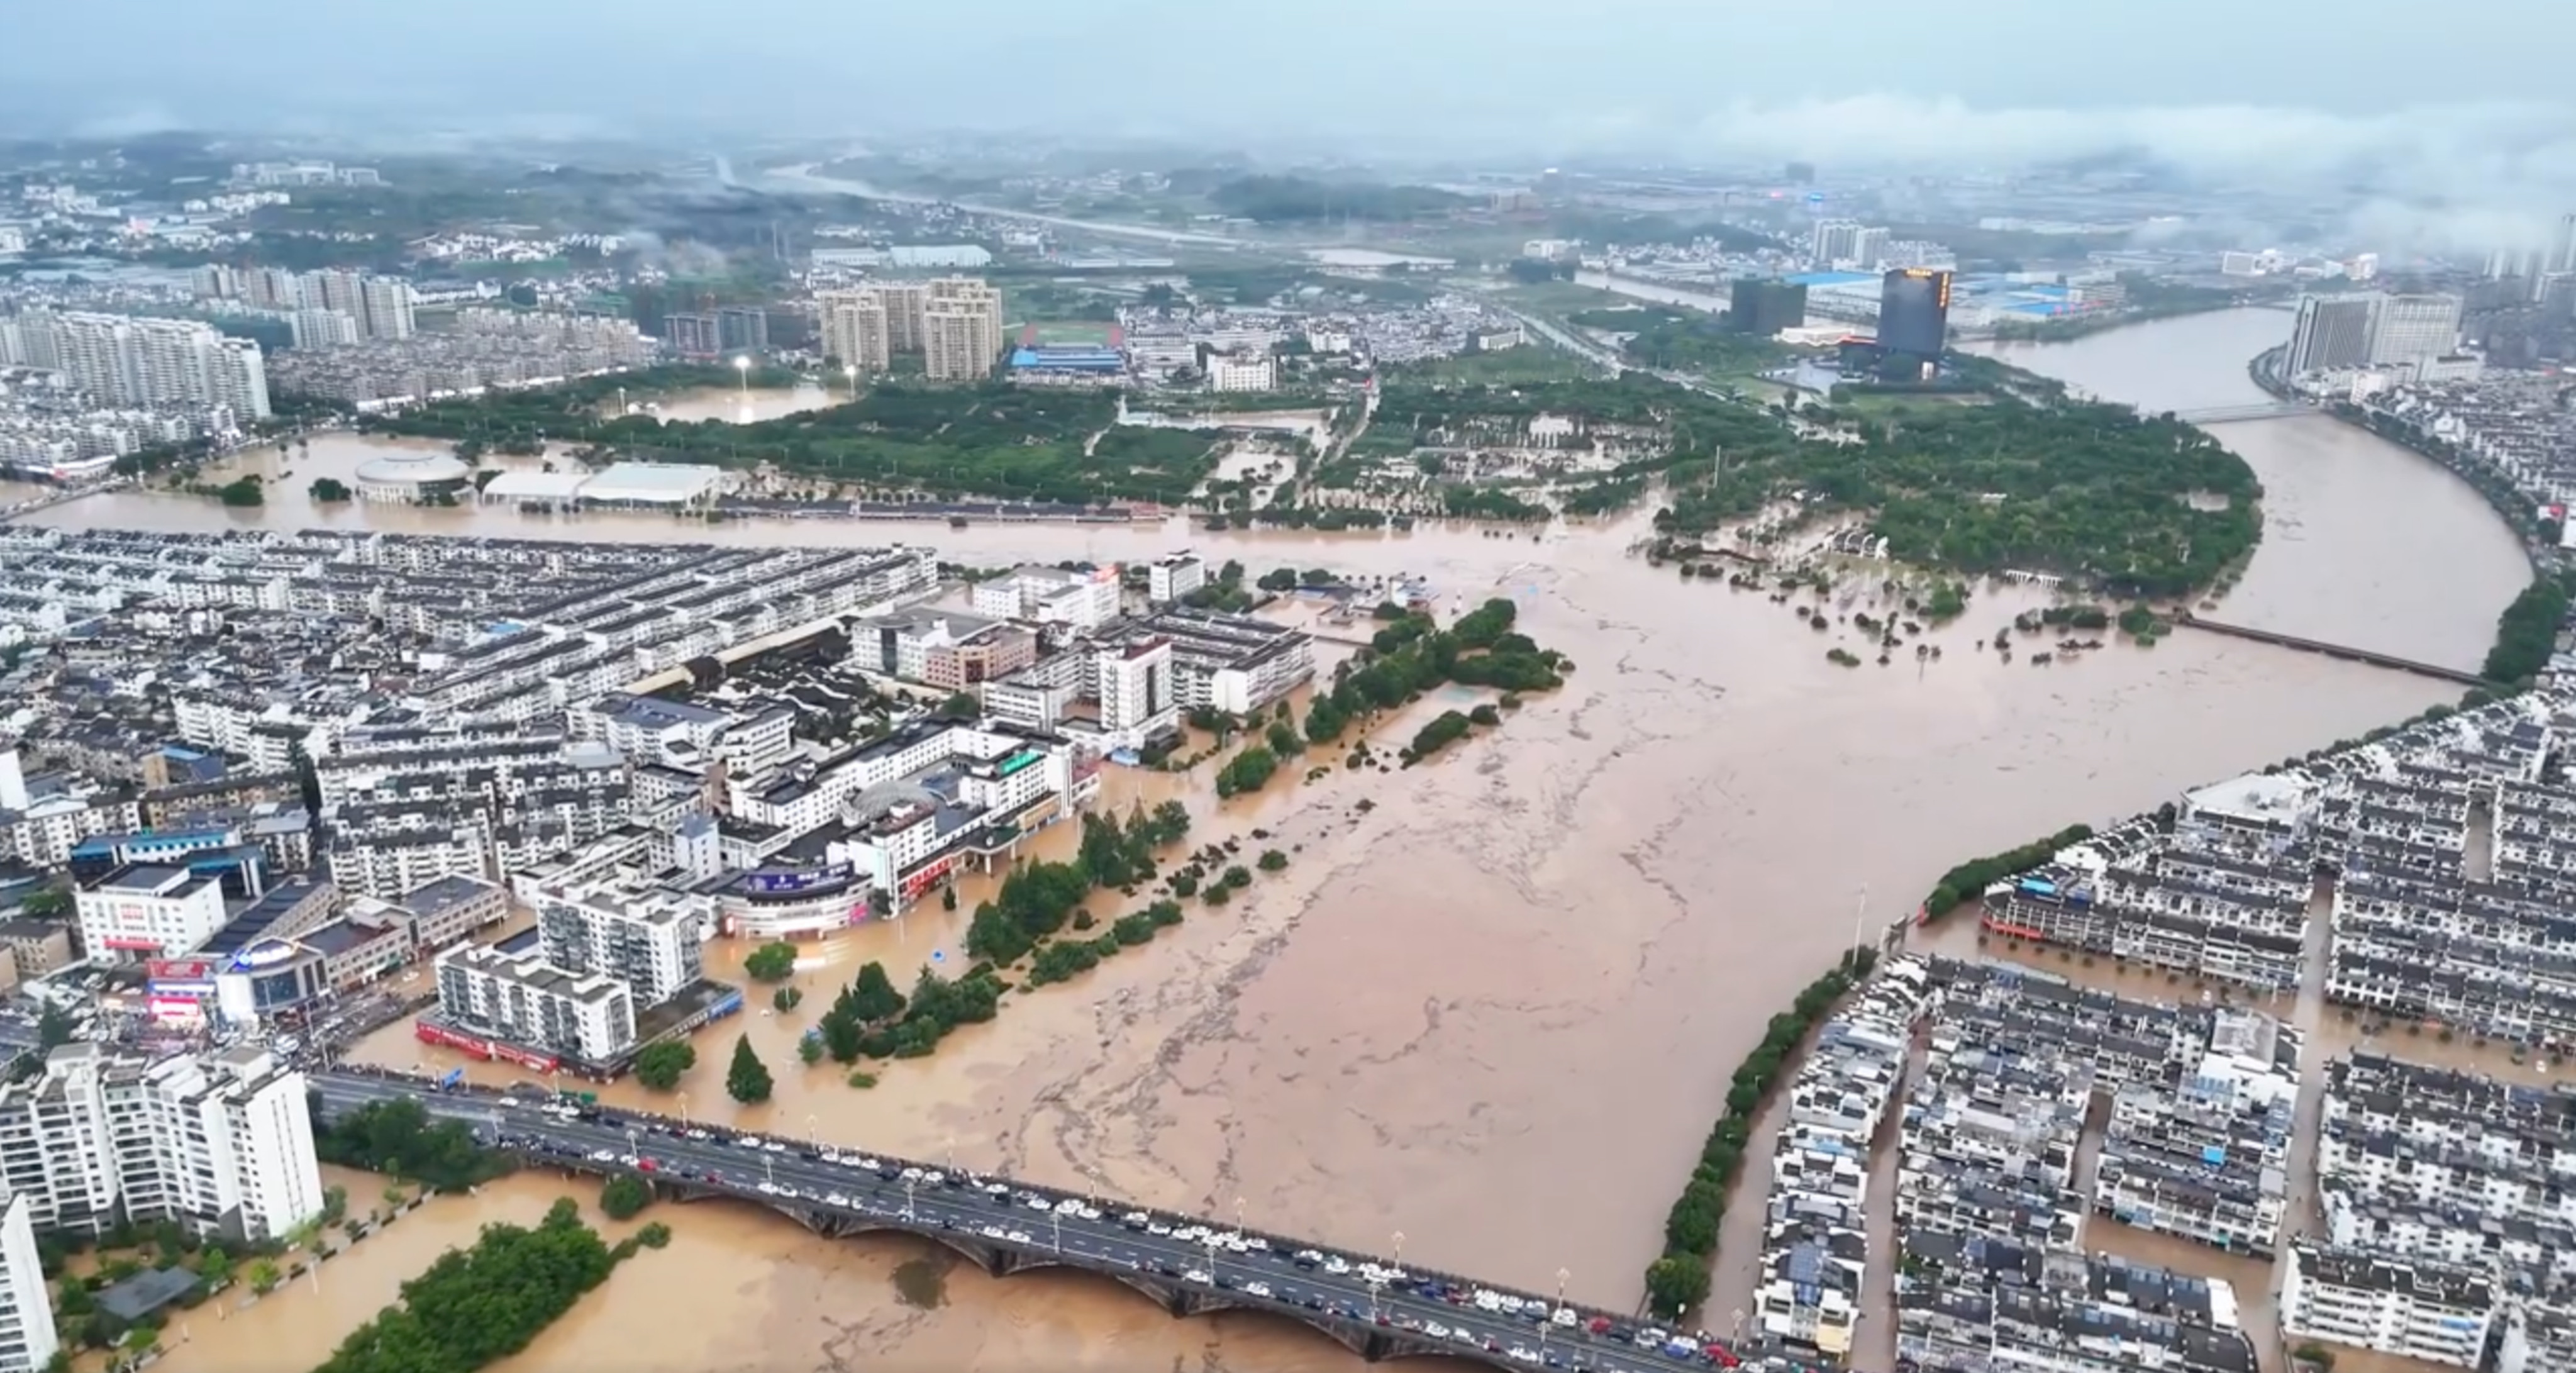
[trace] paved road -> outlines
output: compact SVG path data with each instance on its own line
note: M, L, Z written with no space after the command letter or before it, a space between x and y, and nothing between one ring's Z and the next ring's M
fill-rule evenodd
M485 1140L589 1172L642 1171L689 1186L730 1191L751 1201L849 1213L927 1232L945 1230L977 1244L1105 1273L1123 1269L1222 1291L1229 1302L1313 1323L1330 1320L1453 1345L1455 1355L1492 1364L1649 1373L1728 1362L1694 1344L1673 1345L1613 1313L1570 1307L1561 1319L1548 1315L1554 1304L1534 1294L1488 1289L1453 1275L1404 1272L1384 1260L1329 1252L1303 1242L993 1178L945 1175L928 1165L689 1125L683 1121L598 1108L575 1117L541 1100L470 1088L441 1092L416 1077L324 1071L308 1079L328 1115L391 1099L418 1099L433 1115L470 1123Z

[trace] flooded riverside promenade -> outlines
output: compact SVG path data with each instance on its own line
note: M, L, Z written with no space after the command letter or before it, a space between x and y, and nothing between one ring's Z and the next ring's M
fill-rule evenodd
M1193 842L1265 828L1291 868L1076 981L1010 1000L998 1022L957 1033L934 1058L885 1064L872 1091L794 1062L799 1016L751 1016L704 1037L687 1113L960 1164L1178 1210L1229 1216L1238 1196L1252 1225L1383 1252L1505 1283L1625 1307L1739 1060L1772 1014L1851 939L1856 894L1873 891L1872 926L1896 915L1956 861L2155 806L2181 789L2315 748L2458 696L2443 683L2215 635L2182 634L2041 669L1976 649L2031 599L1981 588L1934 663L1837 668L1825 649L1863 646L1857 630L1814 631L1765 597L1680 578L1629 555L1645 517L1503 538L1455 525L1401 534L1197 533L1185 527L677 521L670 517L307 504L302 481L378 445L331 434L316 440L270 506L239 512L192 497L118 493L42 511L33 524L192 529L331 526L464 535L772 543L927 542L958 563L1134 559L1189 545L1260 571L1279 564L1427 578L1447 595L1515 597L1528 633L1578 664L1564 691L1532 700L1493 735L1403 773L1341 772L1218 805L1206 786L1152 774L1119 781L1150 798L1179 787L1200 815ZM907 1305L892 1270L933 1252L918 1240L820 1241L746 1209L659 1208L678 1238L594 1295L509 1368L1330 1368L1357 1362L1326 1339L1252 1316L1183 1323L1097 1278L949 1273L941 1306ZM2435 663L2474 667L2525 572L2513 537L2471 491L2419 458L2329 420L2300 417L2218 428L2267 484L2267 540L2214 616ZM2003 353L2105 397L2189 409L2255 398L2243 362L2288 329L2280 313L2241 310ZM955 961L966 917L932 907L808 952L807 1005L873 957L904 981L936 949ZM351 1328L379 1302L329 1298L299 1291L219 1324L199 1319L173 1370L252 1366L258 1343L234 1343L246 1316ZM774 1103L737 1109L720 1087L728 1038L747 1031L780 1081ZM456 1063L394 1030L361 1052L391 1067ZM523 1177L486 1191L496 1196L592 1195L596 1185ZM739 948L715 946L710 975L738 978ZM1731 1228L1721 1270L1747 1253Z

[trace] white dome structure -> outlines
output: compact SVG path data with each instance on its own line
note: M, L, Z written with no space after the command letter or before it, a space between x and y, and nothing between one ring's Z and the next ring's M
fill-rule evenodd
M472 468L452 455L441 453L404 453L373 457L360 464L356 473L359 497L371 501L418 502L440 492L452 492L471 482Z

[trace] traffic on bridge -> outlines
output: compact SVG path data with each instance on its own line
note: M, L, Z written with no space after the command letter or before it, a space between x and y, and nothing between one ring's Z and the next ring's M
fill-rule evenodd
M535 1164L597 1174L636 1173L676 1197L725 1195L770 1206L827 1235L892 1229L919 1234L959 1250L997 1275L1049 1265L1098 1272L1152 1295L1177 1316L1228 1308L1271 1311L1312 1326L1370 1359L1440 1353L1491 1364L1626 1373L1737 1367L1735 1355L1703 1333L1673 1332L1623 1316L1445 1274L1404 1268L1399 1233L1393 1259L1344 1253L1243 1226L1120 1206L1089 1197L954 1169L566 1100L533 1091L520 1095L390 1073L328 1069L308 1077L321 1116L329 1119L382 1101L415 1100L433 1116L467 1123L482 1142Z

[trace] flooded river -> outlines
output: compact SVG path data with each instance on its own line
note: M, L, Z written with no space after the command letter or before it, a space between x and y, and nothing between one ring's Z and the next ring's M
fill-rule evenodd
M331 524L423 532L756 542L930 542L956 562L1136 558L1188 545L1247 563L1426 575L1445 591L1516 597L1529 632L1579 664L1566 689L1426 768L1330 777L1200 812L1206 834L1270 830L1292 867L1072 984L1043 989L924 1060L888 1065L872 1091L794 1064L795 1017L754 1016L706 1037L685 1108L695 1116L736 1119L1215 1214L1352 1247L1381 1250L1522 1285L1626 1307L1738 1059L1786 997L1846 945L1864 889L1872 926L1894 917L1958 859L2153 806L2182 788L2323 745L2457 695L2436 682L2200 634L2041 668L1976 649L2025 602L1988 589L1939 641L1942 662L1837 668L1825 649L1864 646L1855 630L1815 631L1762 596L1684 580L1626 555L1644 520L1504 539L1459 527L1377 535L1193 534L1183 527L682 524L660 517L302 505L300 485L276 505L245 513L182 497L122 494L47 510L39 522L181 528ZM1173 1323L1123 1289L1075 1280L953 1278L937 1314L902 1307L884 1273L922 1249L892 1242L830 1247L738 1210L686 1211L673 1249L644 1259L514 1366L774 1368L1357 1367L1334 1345L1265 1323ZM2509 533L2472 495L2411 455L2323 420L2223 427L2270 488L2268 539L2223 617L2471 665L2524 574ZM2288 315L2242 310L2011 352L2010 357L2103 394L2165 408L2249 399L2243 360L2287 333ZM960 922L934 910L815 953L807 1005L866 956L905 970L956 944ZM742 1112L721 1093L722 1062L734 1032L749 1032L780 1079L776 1103ZM292 462L298 474L356 458L358 440L330 436ZM397 1034L368 1054L406 1067L425 1053Z

